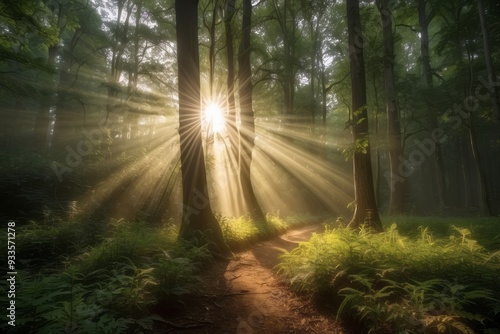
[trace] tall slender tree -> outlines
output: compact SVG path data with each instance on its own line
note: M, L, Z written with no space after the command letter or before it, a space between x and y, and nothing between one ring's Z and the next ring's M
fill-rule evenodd
M492 89L492 102L496 117L500 123L500 91L499 87L495 84L496 78L495 69L493 65L492 54L489 33L484 4L484 0L478 0L478 8L483 38L483 42L485 58L485 62L488 74L488 80L490 85Z
M292 0L283 0L283 6L279 5L278 1L273 0L272 5L274 8L274 14L279 24L283 41L282 67L283 69L281 75L282 76L281 83L283 88L284 98L284 115L288 115L292 114L294 110L296 83L297 79L296 77L298 69L296 65L296 43L298 36L298 5Z
M224 22L226 42L227 75L227 101L226 120L228 124L228 132L232 145L232 151L235 156L239 155L238 150L239 143L238 132L236 124L236 114L235 91L235 74L234 51L234 42L233 25L232 23L235 12L235 0L226 0L224 11Z
M240 168L240 181L244 198L247 206L252 218L256 220L265 220L265 217L259 205L252 187L251 178L251 167L253 151L255 143L255 131L254 116L252 100L252 92L253 88L251 78L251 70L250 55L251 49L250 44L251 30L252 0L243 0L242 38L240 44L238 56L239 72L238 71L239 87L240 115L241 124L240 128L241 144L241 148L240 153L241 157Z
M347 15L348 33L349 55L351 76L352 94L352 128L355 147L353 160L354 180L355 202L355 210L349 226L353 228L359 228L364 223L376 231L383 231L376 202L373 181L370 148L367 105L365 73L363 54L363 40L359 6L359 0L347 0Z
M193 240L197 233L203 233L206 238L205 241L214 254L222 256L230 255L230 251L223 238L221 229L212 211L210 204L202 143L200 108L201 110L199 57L198 42L198 0L175 0L178 68L179 120L179 128L181 163L183 198L183 215L179 235L179 239Z
M391 174L390 185L391 189L390 196L389 212L392 214L402 213L404 209L404 182L397 176L399 164L399 158L403 157L403 153L400 122L400 115L395 81L394 66L395 60L393 30L392 12L389 4L389 0L377 0L376 4L381 15L383 34L384 62L384 82L386 106L387 118L387 137L390 165L390 176Z
M433 88L433 74L431 64L429 44L429 33L428 31L429 25L435 14L435 8L432 8L428 14L428 0L418 0L418 13L420 32L420 38L422 70L422 80L421 84L424 92L431 92ZM446 204L445 170L441 144L438 140L435 143L435 150L433 155L434 169L435 173L434 177L436 185L436 191L439 208L444 208ZM437 117L438 116L432 106L429 99L426 99L428 113L429 127L430 129L434 129L438 127Z

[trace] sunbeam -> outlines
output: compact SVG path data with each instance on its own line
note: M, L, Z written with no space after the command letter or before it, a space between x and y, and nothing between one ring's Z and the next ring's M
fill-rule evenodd
M212 102L207 105L204 111L203 119L204 125L209 127L211 132L216 136L220 136L226 131L225 126L225 118L221 108L218 104Z

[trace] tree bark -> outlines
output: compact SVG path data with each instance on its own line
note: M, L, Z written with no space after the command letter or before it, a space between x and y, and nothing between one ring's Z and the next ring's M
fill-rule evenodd
M50 139L49 133L50 119L50 115L51 109L54 105L56 86L56 77L55 73L56 71L55 67L57 54L60 47L59 45L53 45L48 48L48 58L47 62L54 71L54 73L50 73L48 81L43 90L43 97L41 102L40 109L37 114L34 125L33 142L34 146L40 149L48 147Z
M500 121L500 91L499 87L495 84L496 78L495 70L493 65L491 48L488 28L485 11L484 4L484 0L478 0L478 8L480 19L482 35L483 35L483 41L485 57L485 61L487 69L488 75L488 81L492 90L492 102L495 114L499 123Z
M428 29L429 19L426 12L427 0L418 0L418 11L420 31L422 72L422 86L425 92L431 92L433 87L433 75L430 61ZM435 179L439 208L442 209L446 206L446 189L445 182L444 161L442 153L441 143L437 141L435 143L435 151L433 157L435 176L434 174ZM437 127L437 117L434 113L429 103L429 99L426 99L427 107L429 115L428 117L431 131Z
M389 0L377 0L377 6L381 15L383 32L384 58L384 82L387 118L387 134L390 168L391 177L390 184L390 199L389 214L400 214L404 212L404 181L398 176L399 158L403 157L403 152L400 122L400 113L399 109L395 82L394 67L395 58L394 47L392 23L392 14L389 5Z
M478 184L478 189L480 197L479 199L480 203L481 214L487 216L491 216L492 213L489 201L488 191L487 187L486 174L484 173L480 157L477 141L477 137L476 133L474 129L472 119L469 129L469 135L470 143L475 164L479 183Z
M198 0L179 0L175 1L176 17L177 50L178 64L179 123L183 203L183 215L179 234L179 238L190 241L194 241L200 237L199 233L203 233L204 241L214 255L225 256L229 255L230 251L223 238L221 229L211 209L207 185L207 180L202 143L200 110L201 108L199 59L198 42L198 18L197 14Z
M274 4L277 17L283 36L283 76L282 80L284 103L283 115L286 116L293 114L295 99L296 72L295 65L295 54L294 41L296 37L296 15L292 0L283 0L283 10L280 9L276 3Z
M235 75L234 52L234 38L232 26L232 22L235 11L235 0L227 0L225 6L224 21L226 40L227 73L227 89L228 93L227 102L227 116L226 118L228 126L228 133L231 145L232 152L236 158L239 154L239 141L238 130L236 124L236 114L235 91Z
M359 228L364 224L376 231L381 231L383 230L376 202L374 190L370 150L367 106L365 72L363 54L363 41L359 9L359 0L347 0L347 15L350 67L351 73L352 95L353 125L352 129L355 143L362 141L367 141L366 154L356 149L354 153L353 161L355 204L355 210L352 218L349 227L354 228Z
M250 47L251 21L252 5L251 0L243 0L243 7L242 37L239 49L238 61L239 65L239 90L240 112L241 125L240 127L241 145L240 156L241 154L240 171L240 181L244 198L251 217L256 220L260 220L264 221L265 217L257 201L251 182L251 168L252 156L255 143L255 132L254 115L252 101L252 84L251 80Z

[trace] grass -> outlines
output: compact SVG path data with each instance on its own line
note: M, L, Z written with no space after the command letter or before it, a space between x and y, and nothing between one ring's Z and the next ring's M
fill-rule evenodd
M500 250L500 217L487 217L445 218L406 216L394 216L392 217L383 217L385 228L389 228L392 223L396 223L400 234L407 236L415 236L419 234L419 227L427 228L435 237L448 237L452 231L453 227L468 229L474 238L483 247L488 250Z
M283 256L279 271L295 288L319 296L335 307L335 313L343 319L357 319L373 332L438 332L451 329L467 333L478 329L491 329L498 324L500 275L499 219L441 219L406 217L385 217L386 232L378 234L358 233L342 228L333 228L335 219L325 220L326 216L300 215L282 218L278 215L268 215L266 223L253 221L245 217L234 218L218 217L226 240L234 251L245 249L253 243L281 234L287 230L308 224L326 221L326 231ZM16 328L10 332L35 333L76 332L83 333L130 333L151 332L162 324L163 319L153 313L156 306L183 307L183 297L198 293L201 281L200 272L212 259L206 247L198 247L177 241L177 227L173 225L151 226L146 223L117 220L106 222L65 220L46 212L43 219L16 228L16 257L20 260L16 296ZM0 328L6 330L5 322Z
M135 333L152 332L155 327L161 326L163 319L153 313L158 304L170 308L182 308L185 296L199 293L201 279L200 273L212 258L206 247L199 247L177 240L178 227L172 224L153 226L143 222L130 222L123 220L112 220L108 222L65 220L46 210L41 220L16 227L16 257L19 261L16 288L16 327L9 327L5 321L0 326L0 330L16 333L60 333L65 332L92 333ZM225 238L234 250L248 247L251 243L283 233L287 229L316 221L316 216L306 215L282 218L268 214L268 222L255 222L245 217L231 219L219 217ZM0 297L2 305L7 305L6 294ZM5 279L1 284L7 291Z
M344 228L327 228L324 233L315 235L309 240L290 252L283 255L279 267L280 274L296 289L321 297L321 302L329 307L338 317L355 323L358 332L389 333L439 333L450 332L473 333L480 331L493 332L498 326L500 310L499 282L500 272L500 250L495 247L500 231L496 228L500 223L498 218L482 219L452 219L392 217L386 219L385 232L375 234L363 229L360 233Z
M325 216L320 215L302 214L283 218L278 215L267 214L266 218L266 222L259 221L255 221L246 216L236 217L218 217L219 222L225 239L230 248L234 251L240 251L246 249L251 245L256 242L268 239L282 234L286 231L297 227L320 222L325 220Z
M171 225L152 227L140 222L113 221L101 229L99 235L87 227L85 222L72 222L56 219L32 224L18 228L16 238L16 257L26 262L17 265L16 298L16 327L9 327L5 321L0 326L3 331L8 330L13 333L58 333L67 332L90 333L133 333L150 332L152 328L162 322L161 318L151 313L151 308L162 302L173 307L182 307L182 296L196 292L199 287L201 268L212 259L206 247L197 247L177 241L177 228ZM1 297L3 306L8 302L5 296ZM91 234L96 238L91 241Z

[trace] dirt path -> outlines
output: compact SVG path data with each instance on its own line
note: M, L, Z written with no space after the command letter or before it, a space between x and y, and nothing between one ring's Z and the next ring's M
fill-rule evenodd
M285 250L290 250L296 247L298 242L308 240L312 233L322 231L323 227L319 225L313 225L289 232L279 237L258 244L248 251L237 254L233 260L223 263L217 263L204 276L205 283L203 297L187 301L185 314L169 317L168 322L180 328L170 328L167 333L183 333L238 334L263 333L268 334L343 333L342 328L332 319L321 315L315 307L304 297L298 297L289 290L279 279L274 268L278 262L278 256Z

